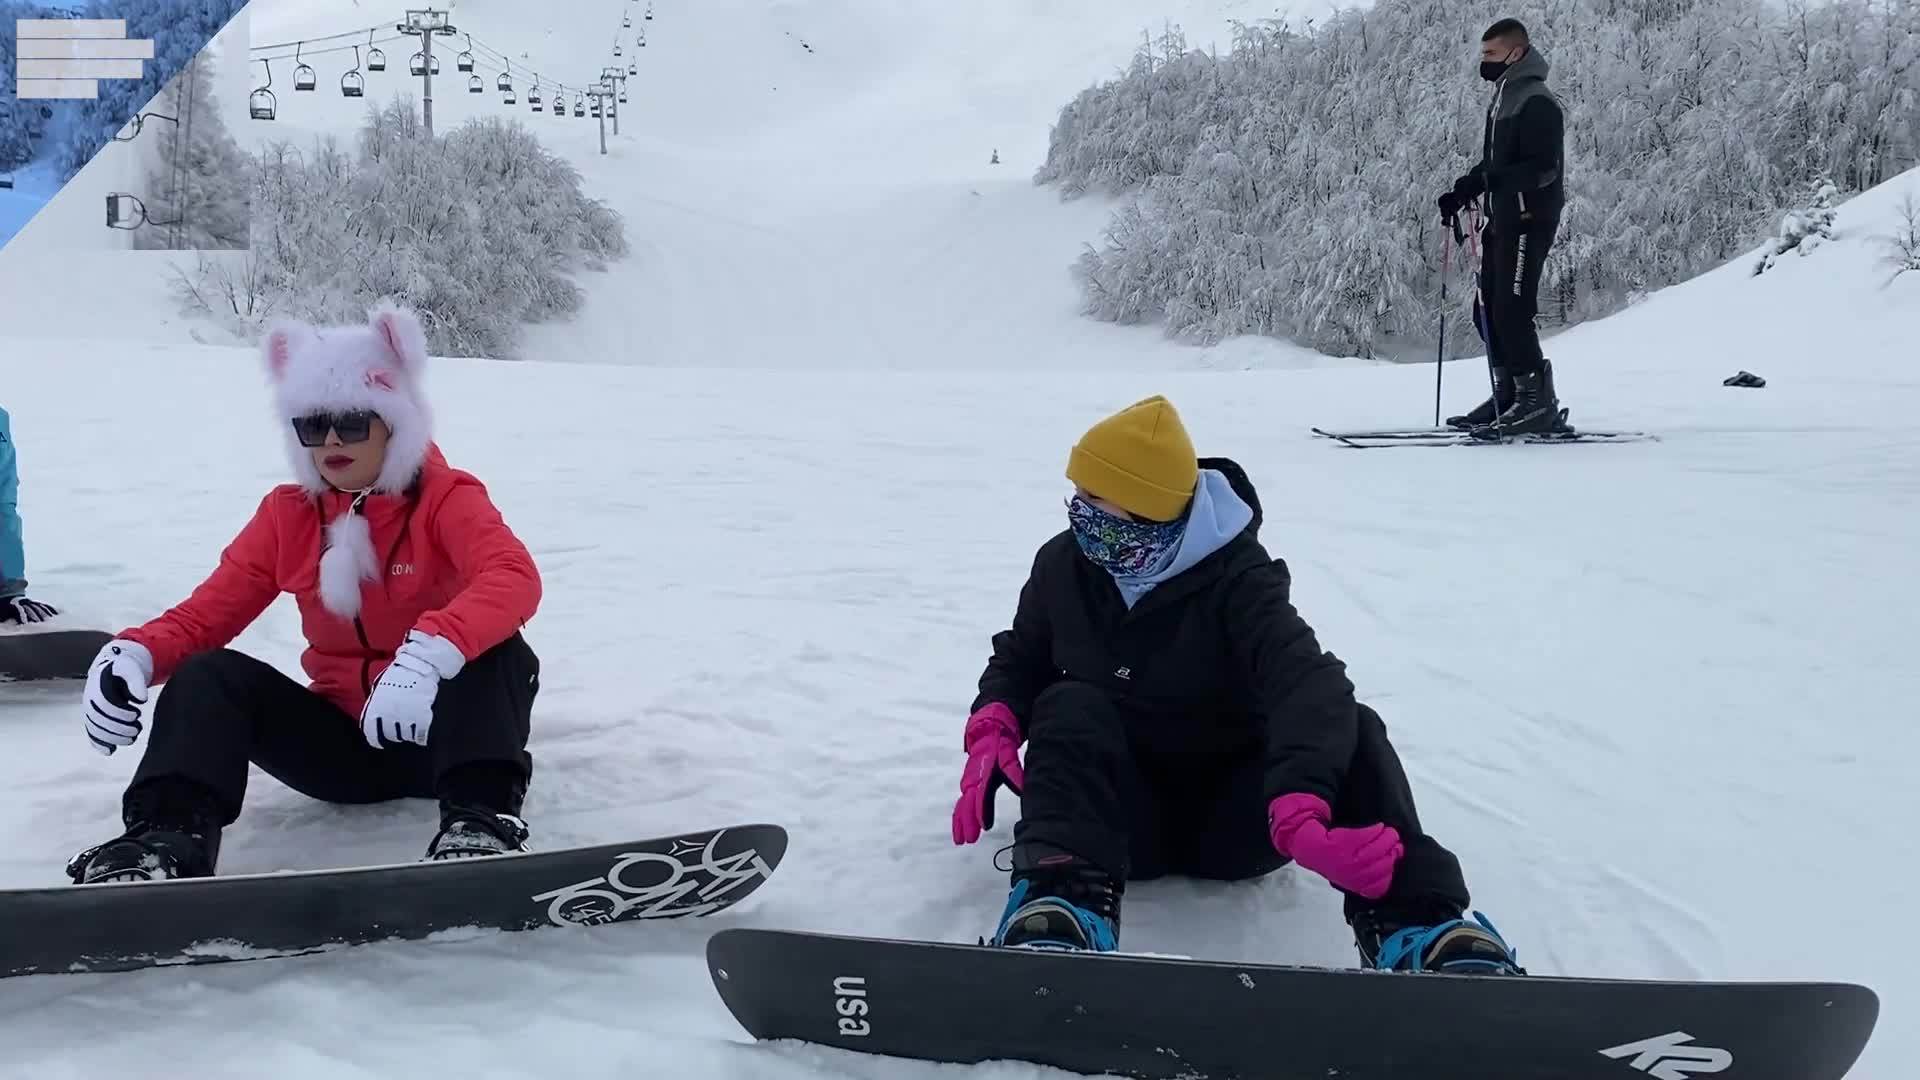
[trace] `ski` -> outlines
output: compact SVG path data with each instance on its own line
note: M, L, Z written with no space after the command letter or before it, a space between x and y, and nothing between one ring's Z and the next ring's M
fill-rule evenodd
M1519 444L1542 445L1599 442L1614 443L1640 441L1658 441L1658 436L1638 431L1603 431L1576 429L1559 432L1478 437L1468 432L1449 429L1421 429L1366 431L1332 431L1316 427L1311 429L1314 435L1330 439L1354 448L1373 448L1393 446L1485 446Z
M159 966L237 961L294 955L389 940L413 940L456 929L508 931L704 916L735 905L758 889L781 862L789 839L780 825L745 825L608 844L431 862L155 881L0 890L0 977L128 970Z
M1344 1080L1619 1080L1638 1075L1670 1080L1721 1072L1748 1080L1840 1080L1861 1054L1878 1019L1878 997L1866 987L1844 983L1630 981L1561 977L1410 974L1207 961L1141 955L1056 952L755 929L724 929L710 938L706 957L714 985L733 1017L757 1040L790 1040L877 1055L959 1064L1015 1060L1079 1073L1155 1080L1340 1078Z

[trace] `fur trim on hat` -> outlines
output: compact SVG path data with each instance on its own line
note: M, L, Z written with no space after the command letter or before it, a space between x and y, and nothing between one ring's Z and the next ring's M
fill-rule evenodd
M263 340L263 357L272 386L276 415L295 478L306 490L318 494L330 489L314 463L309 449L300 445L290 423L294 418L312 413L370 410L379 415L391 430L386 456L372 490L390 494L402 493L413 481L425 459L432 437L431 413L421 388L427 357L426 337L414 312L384 300L371 310L366 326L316 327L303 322L277 321Z

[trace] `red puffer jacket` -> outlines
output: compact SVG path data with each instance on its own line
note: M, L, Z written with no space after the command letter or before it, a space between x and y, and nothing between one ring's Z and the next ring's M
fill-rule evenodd
M511 636L534 614L543 588L531 555L502 519L479 479L449 466L437 447L430 446L416 486L408 496L371 494L360 506L381 561L381 580L361 582L361 614L350 620L325 610L319 597L318 570L326 524L346 511L354 496L332 490L317 498L293 483L276 487L262 501L254 516L223 552L218 567L184 602L120 636L146 646L155 660L154 684L163 683L188 656L226 646L283 592L295 595L308 647L300 660L313 689L357 717L373 685L410 628L445 638L469 661Z

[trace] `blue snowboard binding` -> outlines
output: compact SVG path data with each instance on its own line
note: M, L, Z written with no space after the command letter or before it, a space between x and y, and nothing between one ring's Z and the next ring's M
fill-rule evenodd
M1526 971L1517 964L1517 954L1482 913L1474 912L1472 922L1460 917L1430 925L1394 925L1362 915L1354 920L1356 943L1365 966L1384 971L1482 975L1525 975Z

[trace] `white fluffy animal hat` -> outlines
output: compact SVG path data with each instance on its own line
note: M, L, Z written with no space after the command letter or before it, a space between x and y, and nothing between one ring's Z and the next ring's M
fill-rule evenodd
M372 308L365 326L316 327L303 322L275 322L264 339L263 351L283 440L295 477L303 488L317 495L331 490L306 447L301 446L290 422L301 415L369 410L379 415L391 431L382 467L372 487L326 527L327 546L320 559L320 595L325 608L347 619L359 614L361 580L377 580L379 570L366 520L357 510L368 493L401 494L413 483L432 442L431 414L420 387L428 354L425 334L414 312L384 300Z

